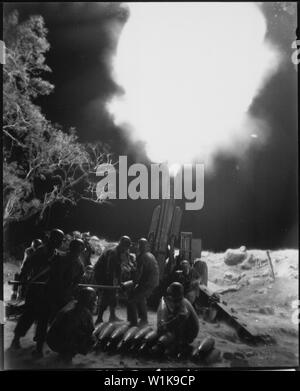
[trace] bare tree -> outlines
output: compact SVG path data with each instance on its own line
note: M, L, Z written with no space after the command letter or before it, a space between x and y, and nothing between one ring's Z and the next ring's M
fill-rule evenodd
M4 67L4 76L3 93L4 101L3 124L4 157L3 170L3 193L4 197L3 208L4 225L12 221L21 221L35 215L42 218L47 210L56 202L75 204L82 196L99 201L95 196L96 179L95 174L98 165L109 160L108 147L99 143L95 145L84 145L79 142L74 129L66 131L48 121L34 101L39 95L48 95L55 87L41 77L45 71L49 73L50 69L45 63L45 53L50 49L46 37L47 33L42 16L31 17L24 22L19 23L18 15L15 11L5 19L4 28L4 37L7 49L6 63Z

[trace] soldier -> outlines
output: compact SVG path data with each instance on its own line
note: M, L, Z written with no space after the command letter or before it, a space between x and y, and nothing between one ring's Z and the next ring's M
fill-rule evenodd
M60 252L66 253L68 251L70 242L73 240L73 236L69 233L67 234L65 234L64 240L60 249L62 251Z
M208 282L208 268L206 262L205 262L200 259L196 259L194 263L193 268L198 274L199 278L199 283L203 285L207 286Z
M84 248L80 256L81 262L83 263L84 267L91 265L91 261L92 249L89 242L90 235L88 232L80 233L82 232L76 230L72 232L72 238L75 239L79 239L83 240L84 244Z
M96 284L102 284L114 286L121 284L121 267L122 259L129 257L129 249L131 245L131 239L127 236L122 236L117 246L107 250L100 256L94 267L94 277ZM103 314L108 306L110 310L110 321L116 321L120 320L115 313L117 303L116 290L106 290L101 293L101 297L96 324L102 322Z
M157 325L158 335L163 335L168 334L176 345L183 348L190 343L197 337L199 330L199 321L196 313L190 302L184 297L183 286L177 282L173 282L168 288L165 296L161 300L157 314Z
M51 318L66 304L73 298L77 288L77 285L81 280L84 274L84 268L80 259L80 255L84 249L84 242L80 239L73 239L70 243L68 253L54 260L51 265L46 289L48 306L49 306L49 317Z
M73 231L72 234L73 239L82 239L82 234L78 231Z
M129 254L128 256L124 257L123 258L121 261L121 281L122 283L126 281L131 280L134 278L136 271L136 258L135 254Z
M89 265L84 269L84 273L81 280L81 283L86 284L94 284L94 270L93 266Z
M174 280L181 283L183 287L184 291L184 296L189 300L191 304L194 304L196 298L199 294L200 275L199 274L195 269L191 267L190 263L186 260L182 260L180 264L180 270L175 271L175 275Z
M128 292L127 315L128 320L132 326L136 326L138 323L138 317L140 318L139 325L142 326L148 324L147 309L147 299L158 285L159 281L159 271L158 264L153 254L149 250L149 245L147 239L141 238L139 241L138 245L137 268L135 277L131 284L127 283L127 287L133 286Z
M29 256L31 256L36 250L39 247L43 244L42 240L38 239L34 239L31 244L31 246L25 249L24 254L23 260L21 265L20 272L22 272L23 266ZM24 286L14 286L13 288L13 292L11 296L11 300L15 300L16 299L20 300L24 299L26 291L26 287ZM14 277L15 281L20 279L20 273L16 273ZM23 278L25 277L23 273Z
M71 302L59 311L52 324L51 325L47 335L47 344L53 351L57 352L66 363L70 363L76 354L87 354L92 349L96 342L96 339L93 334L94 328L94 324L92 314L94 310L96 299L96 291L92 288L89 287L79 290L78 301Z
M41 285L30 285L27 291L25 301L25 308L23 313L19 319L14 332L14 337L12 343L12 348L20 348L20 338L26 335L27 332L35 321L37 322L36 335L36 340L37 344L34 353L37 357L41 357L43 354L43 347L47 326L47 309L45 303L45 286ZM30 282L46 282L48 278L51 263L57 256L58 258L57 249L62 243L64 236L63 230L55 229L50 232L50 237L47 243L41 246L29 257L27 259L22 268L20 276L20 281L28 281L30 278Z
M36 251L38 247L40 247L43 243L41 239L34 239L31 244L31 246L25 249L24 253L24 257L22 262L21 269L26 261L26 259L30 256Z
M91 266L92 247L91 246L89 242L90 237L89 233L83 233L82 235L82 239L84 244L84 248L81 254L81 260L84 266L84 267Z

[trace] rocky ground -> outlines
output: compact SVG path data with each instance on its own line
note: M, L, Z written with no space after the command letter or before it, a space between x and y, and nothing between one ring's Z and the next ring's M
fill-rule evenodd
M179 361L163 359L156 361L124 355L101 352L97 353L93 352L85 356L77 355L70 367L75 368L138 368L203 367L207 366L214 367L298 367L298 351L298 250L283 250L270 252L275 275L274 281L266 251L261 250L252 250L247 252L246 260L235 265L229 265L224 262L225 257L224 253L203 252L202 259L207 262L209 273L209 288L220 293L222 297L257 333L270 336L272 340L272 344L249 345L239 339L235 330L224 323L209 323L200 319L200 331L195 345L208 336L215 338L215 346L223 353L219 362L195 364L188 360ZM5 368L63 368L62 364L58 362L56 354L46 349L44 358L37 360L32 360L31 353L34 346L32 329L22 341L23 349L17 352L9 350L9 346L13 336L15 321L6 319L5 328ZM7 261L4 265L5 289L5 298L9 300L11 289L7 282L18 269L18 264ZM150 322L155 326L156 316L155 312L150 312ZM125 319L125 308L118 308L118 314Z

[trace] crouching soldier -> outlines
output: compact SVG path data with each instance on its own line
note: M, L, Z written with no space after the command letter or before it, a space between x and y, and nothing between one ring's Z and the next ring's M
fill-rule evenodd
M200 285L202 285L207 286L208 282L208 268L206 262L205 262L200 259L196 259L193 266L194 271L198 274L199 281Z
M159 270L157 261L152 253L148 249L148 240L143 238L139 240L138 247L137 266L136 275L133 281L125 283L124 286L131 287L128 291L127 316L128 320L132 326L136 326L138 323L138 316L140 320L139 327L148 324L147 309L147 299L152 293L159 283Z
M165 335L167 336L166 340L176 348L183 349L188 345L192 343L197 336L199 331L199 321L196 312L191 304L184 296L183 286L177 282L173 282L167 289L166 295L161 299L157 314L157 331L160 336Z
M183 287L184 291L184 296L188 299L191 304L195 304L194 303L199 294L200 275L190 264L187 260L183 260L180 264L180 269L175 272L174 280L181 283Z
M50 327L47 336L47 343L50 349L58 353L64 361L70 363L75 355L78 354L86 355L95 346L96 340L93 334L94 328L94 324L92 315L96 302L96 291L92 288L88 287L80 290L78 294L78 300L68 303L64 308L59 311Z

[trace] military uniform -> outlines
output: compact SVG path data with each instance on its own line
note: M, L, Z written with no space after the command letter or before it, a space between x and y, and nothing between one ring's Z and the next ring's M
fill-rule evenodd
M142 323L148 323L147 314L147 299L152 293L154 289L158 286L159 282L159 269L157 261L152 253L148 252L142 253L137 260L137 268L135 280L135 285L132 291L128 293L127 313L128 321L133 325L137 324L137 317L138 315Z
M91 261L92 249L88 241L89 240L83 239L84 243L84 250L81 255L80 258L81 261L84 267L90 266L91 265Z
M80 259L71 255L69 252L66 255L58 257L52 262L49 274L49 278L46 289L48 306L49 306L49 315L51 318L67 303L73 298L77 288L77 285L81 280L84 274L84 268Z
M189 301L185 298L182 299L179 308L173 310L168 304L167 300L163 297L160 302L157 314L157 324L158 334L162 334L169 333L173 336L176 343L181 344L188 344L192 342L197 336L199 331L199 322L198 317L193 307Z
M32 256L35 251L33 247L29 246L31 247L26 248L24 252L24 257L22 262L21 269L22 271L23 266L26 262L27 259L31 256Z
M47 336L47 343L50 349L58 353L64 357L71 359L75 354L86 354L91 350L95 343L95 337L93 336L94 326L93 319L91 311L87 308L79 305L75 302L71 302L59 311L56 317L50 327Z
M94 267L94 279L96 284L105 285L119 285L121 281L121 261L120 254L118 246L114 247L116 248L109 249L102 254L99 258ZM116 290L105 290L100 293L101 297L99 309L99 315L104 312L108 306L116 307L117 303Z
M180 271L177 270L174 274L173 282L174 281L180 282L183 286L184 290L184 296L193 304L196 298L199 294L199 290L200 276L198 272L193 268L191 268L188 274L185 273L179 270Z
M19 319L14 333L19 337L25 336L30 327L32 326L35 321L37 322L36 337L36 341L42 341L44 340L47 328L47 318L48 314L46 302L46 287L42 285L30 285L27 290L26 294L24 311ZM50 266L53 261L59 256L56 251L50 251L47 245L42 245L30 256L25 261L22 267L20 275L20 281L27 281L29 280L37 282L46 282L49 276Z

